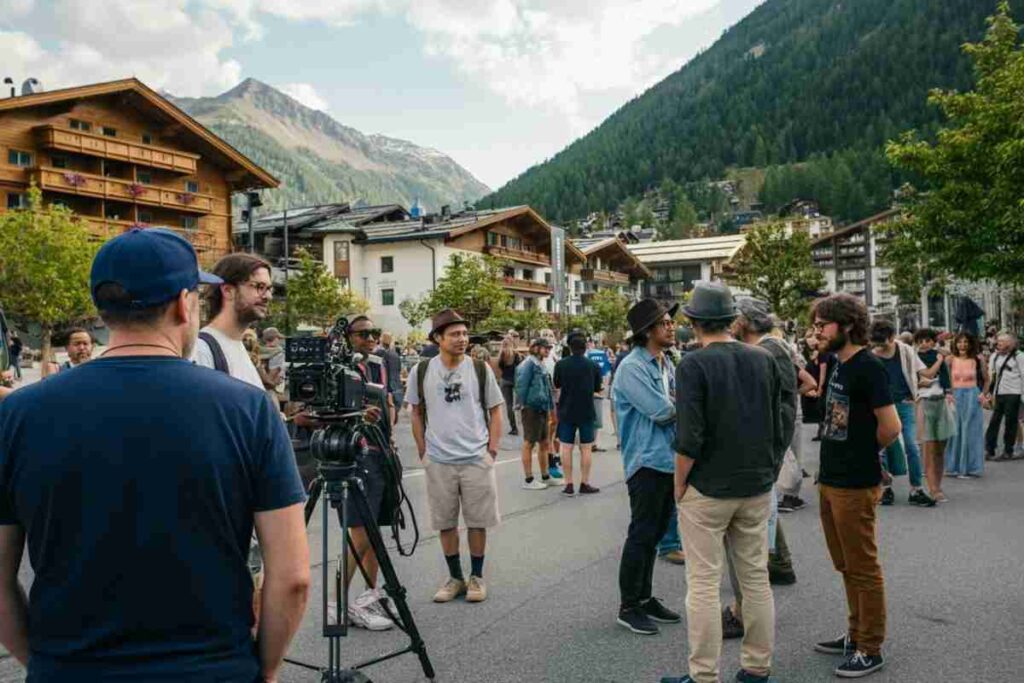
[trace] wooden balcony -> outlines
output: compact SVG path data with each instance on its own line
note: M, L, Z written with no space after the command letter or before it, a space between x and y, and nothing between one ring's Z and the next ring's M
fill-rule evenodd
M134 227L149 228L161 228L169 230L183 237L191 243L198 253L214 249L216 240L213 234L199 230L189 230L172 226L143 224L131 221L117 220L86 216L81 216L95 232L104 237L108 238L127 231Z
M503 278L504 288L511 290L532 293L542 295L553 295L553 289L551 285L530 280L508 277Z
M583 281L595 281L618 285L629 285L630 279L627 274L602 269L582 268L580 276Z
M86 196L151 206L163 207L185 212L204 215L212 212L216 199L212 196L187 192L151 185L145 185L126 180L45 167L39 167L33 170L33 178L41 190Z
M519 249L515 249L493 245L486 245L484 248L484 253L500 258L521 262L545 266L551 266L551 257L544 253Z
M52 125L45 125L34 128L40 147L78 153L191 175L196 173L199 155L172 149L128 141L117 138L75 131Z

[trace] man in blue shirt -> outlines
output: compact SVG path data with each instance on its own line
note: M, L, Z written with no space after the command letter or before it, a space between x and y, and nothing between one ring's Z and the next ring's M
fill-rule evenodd
M620 609L617 623L638 634L649 635L659 633L655 622L676 623L682 618L651 595L657 543L664 536L675 509L673 494L675 458L674 443L675 432L674 375L664 352L674 344L674 315L679 305L666 309L654 299L644 299L633 306L627 314L633 349L617 369L613 392L621 443L621 450L630 500L631 520L620 564Z
M28 682L113 681L236 682L275 681L287 646L302 619L309 583L309 555L303 519L304 493L284 424L263 390L188 361L199 331L198 284L217 284L220 279L200 272L193 247L181 237L162 229L135 229L104 244L94 260L91 277L92 298L110 331L110 344L104 357L17 392L0 405L0 641L28 670ZM257 642L253 642L253 585L246 561L254 524L266 567ZM35 577L29 602L16 580L26 537ZM83 396L90 397L87 411L66 410Z

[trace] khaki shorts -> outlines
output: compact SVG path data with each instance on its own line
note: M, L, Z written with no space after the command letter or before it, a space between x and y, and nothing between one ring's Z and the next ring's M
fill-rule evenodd
M549 416L547 411L538 411L528 407L524 407L521 412L523 425L523 438L524 442L534 444L542 442L547 442L550 433L548 429L549 425Z
M458 528L460 508L467 528L488 528L496 526L500 521L497 503L497 487L493 461L489 454L483 456L479 462L468 464L442 464L426 459L425 463L427 496L433 530L440 531Z

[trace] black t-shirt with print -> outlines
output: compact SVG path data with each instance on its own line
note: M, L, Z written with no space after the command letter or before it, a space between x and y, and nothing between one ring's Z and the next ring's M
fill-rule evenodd
M826 396L819 479L820 483L839 488L866 488L877 486L881 481L880 447L877 441L877 420L874 409L893 404L886 370L880 361L866 349L862 349L845 362L840 362L831 375Z

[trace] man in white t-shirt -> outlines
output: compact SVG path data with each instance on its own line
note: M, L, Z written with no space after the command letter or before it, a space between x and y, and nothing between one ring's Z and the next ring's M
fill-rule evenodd
M264 391L264 385L259 373L242 341L243 334L248 327L266 317L272 294L271 267L266 261L252 254L234 253L221 258L212 270L224 283L210 288L207 299L211 316L210 323L201 329L193 351L192 359L196 364L224 372ZM257 612L255 623L259 623L258 608L260 604L263 573L263 565L259 545L253 539L249 556L249 566L254 582L254 608Z
M212 288L208 296L208 303L212 317L209 324L201 330L192 357L196 364L219 370L264 390L260 375L242 341L242 335L249 326L264 319L267 315L272 293L271 267L266 261L252 254L234 253L220 259L212 271L224 280L224 284Z
M409 374L406 400L412 407L412 428L420 459L425 464L427 497L433 528L438 531L450 576L432 599L436 602L449 602L464 594L467 602L482 602L488 593L482 578L487 529L498 524L497 489L494 467L502 432L501 411L504 400L494 374L485 363L466 356L469 338L467 324L454 310L446 309L434 317L430 337L440 348L439 356L423 361ZM459 518L460 510L466 526L472 565L469 581L464 581L459 548Z

